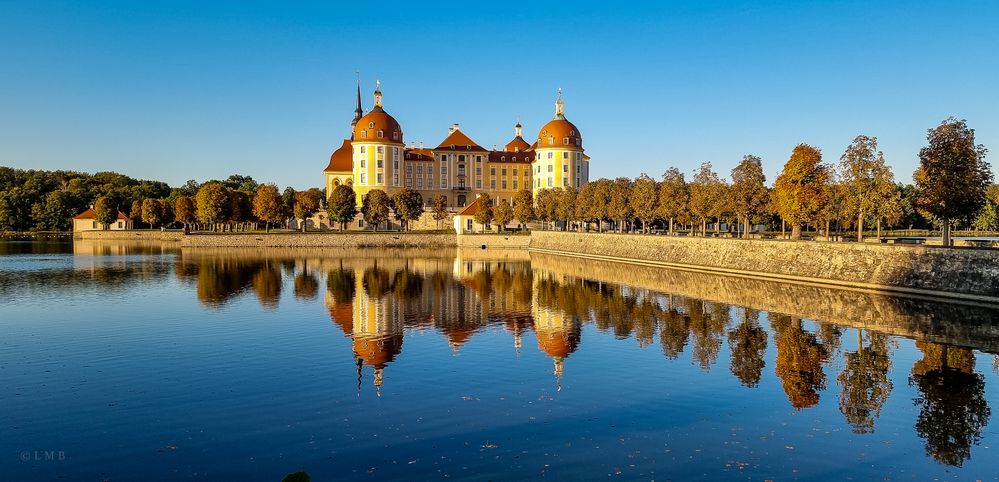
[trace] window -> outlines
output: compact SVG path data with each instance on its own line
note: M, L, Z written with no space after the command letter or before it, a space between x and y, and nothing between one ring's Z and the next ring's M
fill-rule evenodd
M476 182L476 187L477 189L481 189L482 187L482 183L481 179L477 179Z
M552 177L548 177L547 180L547 185L548 187L552 187L554 185Z
M427 185L428 189L433 189L434 186L433 183L432 179L428 178L427 181Z
M547 158L549 159L553 159L554 158L553 156L553 152L548 152L547 154Z
M448 184L446 179L441 179L440 183L441 189L447 189Z
M562 168L563 173L566 173L570 170L568 169L569 165L568 164L564 164L562 165L563 169Z
M505 156L501 156L501 160L500 158L501 161L505 161Z
M380 129L377 132L377 138L383 138L384 136L384 131Z
M377 146L377 154L379 155L383 155L384 153L384 147L382 146Z
M568 177L563 177L563 187L567 187L568 185Z
M567 151L563 151L562 154L562 158L567 160L568 158L569 160L569 152Z
M505 167L501 169L501 174L504 176L508 175L507 174L507 170Z
M362 130L361 133L361 137L362 139L366 138L366 134L367 132L366 130Z
M513 168L512 173L514 176L518 175L518 168L514 167L516 168Z
M399 157L399 148L397 147L393 147L393 159L397 161L398 161Z
M575 159L577 162L581 161L581 153L577 152L575 154Z
M577 176L576 182L575 185L576 183L576 188L579 188L580 186L580 180Z
M412 174L413 170L413 166L408 164L407 163L406 169L407 177L408 177ZM420 172L422 172L422 166L420 166Z
M423 166L421 165L417 165L416 172L418 175L422 175L423 171Z
M548 164L547 167L547 171L549 172L553 172L553 169L554 165L552 164Z
M506 180L502 180L501 183L501 188L505 190L506 188L507 190L507 182Z
M397 159L393 161L393 169L397 171L398 169L399 171L399 163L398 159Z
M398 172L394 172L393 175L393 184L396 186L398 186L400 182L399 180L399 176Z
M491 176L495 176L496 174L496 169L495 167L491 167L490 170L490 174Z
M568 137L564 137L563 140L563 145L568 145L569 143L569 139Z
M360 160L360 168L364 169L366 166L366 162L365 158L362 157Z
M366 152L366 148L365 146L361 146L360 148L360 152L361 154L365 154Z
M399 136L399 132L397 131L393 131L393 140L398 140Z
M374 122L369 122L368 127L370 128L374 128Z
M376 182L378 184L383 184L384 180L384 174L382 173L377 173Z
M554 145L554 138L551 136L549 136L548 140L548 144L550 145Z
M418 189L422 189L423 187L423 180L422 178L418 178L417 181L417 187Z
M482 172L482 171L481 167L476 167L476 168L475 172L476 176L481 176Z
M464 162L465 160L465 155L458 155L458 162Z
M441 165L441 175L443 176L447 174L447 166L445 165Z
M496 182L495 180L491 180L490 183L490 188L492 189L496 189Z
M481 155L477 155L475 160L476 160L477 163L481 163L482 157Z
M383 169L384 167L384 161L382 158L378 158L376 162L376 167L379 169Z
M536 167L537 173L540 173L541 171L541 166L539 165Z
M366 184L366 175L367 174L363 173L360 175L359 184L364 185Z
M512 183L512 186L514 190L518 189L518 182L515 178Z
M473 219L468 219L466 225L466 231L472 231L473 229Z

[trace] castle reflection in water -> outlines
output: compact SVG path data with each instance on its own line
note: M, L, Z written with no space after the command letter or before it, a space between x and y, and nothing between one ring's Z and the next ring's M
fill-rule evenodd
M510 333L512 347L521 351L523 340L533 335L539 350L552 360L554 379L564 377L587 324L621 339L633 338L642 349L658 343L666 360L686 355L704 371L715 369L723 350L728 349L729 371L747 388L759 386L764 370L773 369L791 406L800 411L817 405L828 388L837 388L839 410L855 433L871 433L893 388L893 357L900 336L914 339L921 356L907 371L909 384L918 389L916 431L924 441L927 454L943 464L959 466L969 458L992 414L985 396L985 377L976 368L976 352L995 354L999 337L999 313L993 308L884 297L879 295L635 267L514 252L456 251L351 251L334 258L307 250L277 258L253 251L177 252L174 272L180 280L196 285L197 298L207 307L218 308L234 298L252 292L264 309L276 309L283 290L291 288L295 297L306 300L322 298L333 325L351 339L359 377L370 370L376 390L384 384L391 364L402 356L406 334L433 329L444 334L451 349L457 352L481 330L501 326ZM850 327L856 336L843 339Z

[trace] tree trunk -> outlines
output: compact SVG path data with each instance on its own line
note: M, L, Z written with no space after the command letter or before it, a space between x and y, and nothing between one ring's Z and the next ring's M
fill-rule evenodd
M800 240L801 238L801 225L799 224L794 224L792 227L791 235L791 239L794 240Z
M781 238L784 239L786 235L786 222L782 217L781 222Z
M858 226L857 237L857 242L863 242L863 225L864 221L862 212L858 214L857 228Z
M943 220L943 230L942 234L943 238L943 246L947 246L947 247L951 246L951 241L950 226L949 219L945 218Z
M701 236L706 236L707 233L706 228L707 230L706 226L707 222L706 223L706 218L702 218L702 227Z
M831 220L827 219L826 222L825 230L825 234L828 242L832 240L830 226L831 228Z
M878 243L880 243L882 238L881 233L881 227L882 221L880 217L877 220L877 239Z

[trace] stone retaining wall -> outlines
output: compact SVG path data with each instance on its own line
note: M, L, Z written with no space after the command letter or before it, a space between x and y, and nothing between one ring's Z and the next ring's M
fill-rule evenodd
M530 246L531 240L531 235L519 234L514 235L504 234L492 234L488 233L482 234L477 234L470 233L457 236L457 243L459 247L480 248L484 247L489 248L526 249Z
M723 274L750 276L797 282L818 282L839 286L914 294L941 294L951 297L999 303L999 250L960 249L925 246L906 246L853 243L798 242L765 240L745 240L666 236L535 231L532 235L530 250L613 260L634 261L668 267L691 268Z
M91 231L80 231L74 233L74 237L78 239L89 240L130 240L153 241L180 241L183 236L183 232L178 230L163 231L157 230L95 230Z
M429 247L455 247L455 234L385 233L365 232L361 233L317 233L241 234L237 233L215 234L194 234L181 237L181 247L229 248L234 247L302 247L330 248Z

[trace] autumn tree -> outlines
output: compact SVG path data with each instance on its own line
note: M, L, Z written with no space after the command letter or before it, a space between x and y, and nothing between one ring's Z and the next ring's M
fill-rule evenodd
M568 186L557 192L557 196L555 210L555 219L565 220L565 226L567 230L571 221L575 220L575 208L578 192L574 187Z
M879 219L881 218L879 208L885 203L892 201L896 190L891 168L885 163L883 154L878 148L877 138L859 134L846 149L840 160L840 177L846 189L846 199L850 208L856 215L857 241L863 241L864 222L867 217L873 214Z
M216 225L224 221L228 218L228 213L230 206L228 188L217 182L205 183L200 187L195 197L197 209L197 217L202 223ZM218 228L213 226L213 230Z
M658 201L656 209L656 217L668 221L668 233L673 234L675 220L687 214L690 209L690 191L683 174L680 170L674 167L670 167L665 172L659 185Z
M773 314L771 320L776 332L777 357L775 371L781 381L785 392L793 407L799 410L817 405L820 397L818 392L825 388L825 376L822 366L828 359L828 354L824 345L819 343L814 334L808 332L803 329L801 320L784 315Z
M323 196L321 191L316 188L311 188L305 191L295 193L294 212L295 217L302 220L301 229L304 233L307 229L308 219L320 210Z
M146 198L142 203L141 211L142 213L142 221L150 225L150 228L163 221L165 215L163 203L157 199Z
M766 178L763 172L761 159L753 155L746 155L731 172L732 182L729 193L731 205L739 220L736 224L743 223L744 227L741 237L747 237L754 216L764 211L769 201L769 193L766 187Z
M647 233L651 224L656 217L659 191L656 181L643 172L634 182L629 197L629 204L633 211L634 217L642 223L642 232Z
M395 216L400 222L404 223L405 229L409 231L410 222L418 220L424 211L422 195L417 191L410 188L406 188L396 193L393 199L393 207Z
M780 216L792 226L791 239L800 240L802 224L813 221L826 201L824 188L829 176L829 169L822 164L821 152L815 147L802 143L795 147L789 160L776 180L773 195L775 207Z
M493 213L495 222L501 231L505 231L507 224L513 220L514 216L514 209L506 199L501 199L499 203L495 208Z
M730 370L740 381L744 385L748 387L756 387L759 383L765 363L764 358L767 346L767 333L759 325L759 312L743 306L742 311L742 321L736 328L728 332L728 342L731 350L730 365Z
M534 221L536 218L534 207L534 200L533 195L530 190L525 189L517 192L514 199L513 210L513 216L520 223L526 226L528 224Z
M447 218L450 214L448 210L446 197L443 195L435 195L432 201L432 217L437 223L438 230L440 227L440 222Z
M347 223L351 222L357 216L356 194L350 185L342 184L335 187L327 202L327 212L330 220L338 223L341 231L345 229Z
M379 224L388 221L391 201L388 195L382 189L373 189L364 195L362 202L361 212L365 222L370 225L371 224L376 232Z
M269 231L271 223L279 223L283 218L283 202L276 185L271 183L258 185L253 201L253 214L260 220L265 222L265 230Z
M611 186L609 203L607 206L607 211L608 217L618 222L618 231L623 232L630 221L633 217L633 209L629 202L632 188L632 183L630 179L623 177L619 177L613 181Z
M919 152L920 165L913 176L919 191L917 202L921 209L943 220L943 245L950 246L950 225L952 220L971 217L985 205L987 189L992 182L993 176L989 163L984 160L987 150L982 144L975 144L975 132L967 126L966 121L951 117L943 121L939 126L928 131L928 145Z
M557 202L557 191L554 189L542 189L537 193L536 204L536 212L538 219L545 223L546 228L549 226L548 223L553 222L556 216Z
M118 219L118 210L112 199L106 196L99 196L94 203L95 216L94 217L95 221L101 224L103 229L106 230Z
M840 229L848 217L852 217L852 208L849 199L849 188L847 185L837 181L830 171L830 175L823 187L825 203L816 215L816 220L825 223L825 235L831 239L831 224L836 221Z
M710 162L705 162L697 169L689 186L690 192L690 210L694 217L701 221L701 235L707 235L707 220L719 213L719 205L724 194L725 185L714 170Z
M142 221L142 208L143 200L134 200L131 205L131 208L128 215L128 218L135 223Z
M195 201L187 196L178 196L175 201L175 216L177 221L184 224L185 228L197 221Z
M480 193L477 199L477 202L479 206L478 210L474 216L474 220L487 229L494 218L493 202L488 193Z

